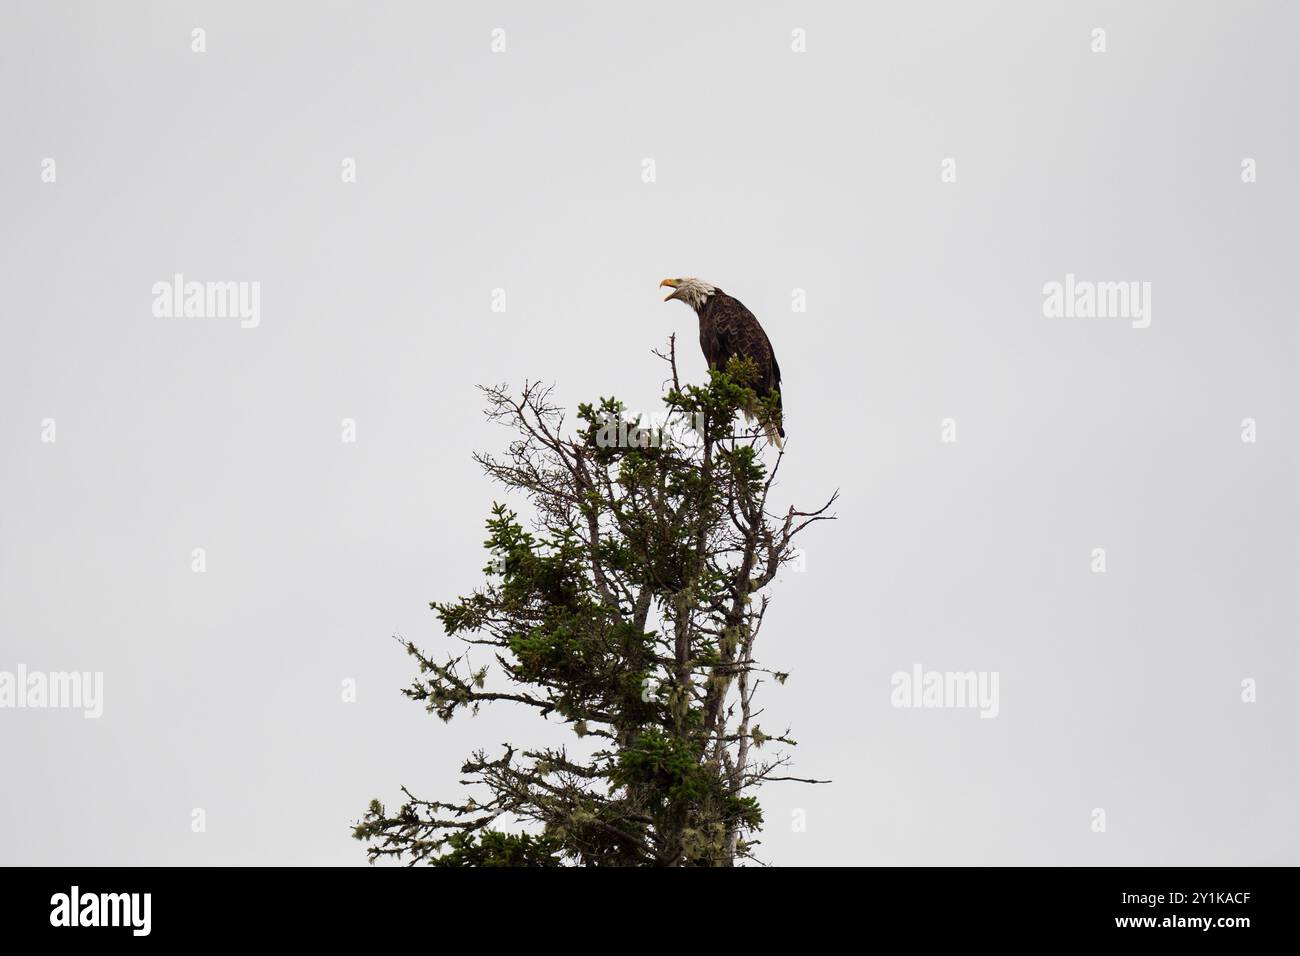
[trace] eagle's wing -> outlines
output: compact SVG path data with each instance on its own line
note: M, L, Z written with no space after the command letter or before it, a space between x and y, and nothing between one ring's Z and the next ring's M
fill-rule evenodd
M779 392L781 378L781 374L774 350L765 332L759 324L758 329L763 339L767 354L770 358L770 367L771 371L766 384L769 391L775 390Z
M721 369L732 356L748 357L753 361L760 374L761 391L765 392L779 388L780 372L771 343L756 317L739 301L729 296L720 295L712 311L713 334L717 341L717 359L706 350L706 357Z
M772 345L757 318L739 300L720 292L713 305L711 326L717 342L717 359L710 354L708 346L704 347L706 355L711 364L723 369L731 356L748 357L753 361L759 373L759 395L777 392L777 419L775 423L778 434L784 436L781 420L780 371Z

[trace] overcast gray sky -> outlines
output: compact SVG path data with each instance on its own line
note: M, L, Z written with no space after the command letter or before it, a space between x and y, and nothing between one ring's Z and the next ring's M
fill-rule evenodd
M678 332L688 377L703 375L693 314L656 290L662 276L699 275L742 299L763 321L782 363L789 444L777 500L813 506L840 487L839 521L806 534L806 571L778 582L759 655L792 678L767 694L764 727L790 724L799 774L834 779L832 787L770 786L762 856L779 864L1251 864L1300 862L1296 610L1299 450L1296 296L1298 10L1283 3L102 3L5 2L0 20L0 670L103 672L103 716L91 721L74 710L0 709L0 860L11 863L364 863L349 828L371 797L451 796L465 754L532 734L531 715L505 709L443 725L397 693L415 672L391 634L450 649L426 603L468 591L480 579L482 522L497 492L474 468L472 451L501 449L509 434L482 421L474 384L549 379L566 405L613 393L649 410L664 374L650 350ZM891 674L913 669L998 673L999 713L891 707ZM153 285L186 280L259 283L259 319L156 316ZM1045 316L1045 283L1150 282L1149 320Z

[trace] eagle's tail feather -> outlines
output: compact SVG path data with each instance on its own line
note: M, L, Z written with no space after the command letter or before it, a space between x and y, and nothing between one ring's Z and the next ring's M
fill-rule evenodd
M774 420L767 415L765 411L755 406L748 406L741 409L747 423L751 423L757 418L761 420L763 429L767 440L779 449L783 447L783 442L785 434L780 422L779 416Z

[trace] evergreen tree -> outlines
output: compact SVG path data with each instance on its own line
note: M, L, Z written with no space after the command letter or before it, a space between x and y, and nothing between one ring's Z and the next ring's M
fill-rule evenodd
M756 408L753 364L733 360L725 371L711 371L708 385L680 387L672 345L662 421L647 425L612 398L580 407L575 428L569 429L548 388L527 383L518 397L502 388L486 388L487 416L517 432L504 456L475 455L488 476L527 499L533 516L526 527L516 512L498 503L487 521L487 584L464 598L431 604L447 634L466 646L443 660L403 640L421 675L402 692L445 720L486 703L509 703L571 726L577 739L569 745L474 753L461 767L470 795L458 803L419 799L408 790L394 813L376 799L354 829L372 861L384 857L442 866L727 865L751 858L763 818L754 790L777 776L789 762L788 733L765 734L756 721L755 693L767 677L783 684L788 675L761 668L753 653L769 603L768 589L782 566L797 559L793 538L814 521L825 520L836 496L815 512L771 511L770 497L782 455L764 445L761 426L736 433L737 411ZM496 667L470 660L480 646L487 648Z

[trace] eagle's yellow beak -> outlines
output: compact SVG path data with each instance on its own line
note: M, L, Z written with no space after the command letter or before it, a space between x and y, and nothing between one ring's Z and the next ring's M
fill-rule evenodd
M660 287L668 287L674 290L680 285L680 279L666 278L660 282ZM675 292L670 292L670 294L664 298L664 302L672 299Z

